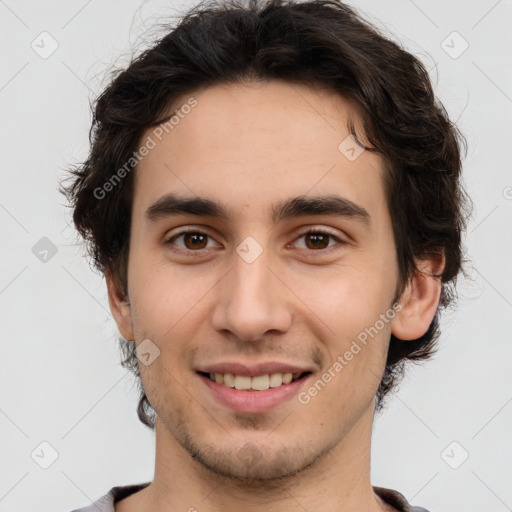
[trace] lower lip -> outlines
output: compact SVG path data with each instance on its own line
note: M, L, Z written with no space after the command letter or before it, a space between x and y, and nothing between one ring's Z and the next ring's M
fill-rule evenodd
M296 395L305 382L312 375L310 374L296 381L263 391L246 391L228 387L217 383L202 375L198 375L218 401L236 411L248 413L255 413L264 412L283 403Z

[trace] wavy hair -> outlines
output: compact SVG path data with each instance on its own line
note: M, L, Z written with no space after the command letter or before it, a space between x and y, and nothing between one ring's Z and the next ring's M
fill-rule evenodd
M426 68L416 57L380 33L378 29L339 0L216 0L199 4L185 14L175 26L168 26L166 35L131 61L125 69L117 70L93 106L93 120L90 133L90 151L86 161L69 169L71 185L61 188L72 208L74 224L85 242L94 266L102 273L111 272L122 291L127 294L127 267L133 187L132 171L101 200L95 194L132 156L140 144L143 132L168 118L168 110L178 96L221 83L243 83L247 80L280 80L335 92L360 106L363 133L357 135L352 125L351 132L366 144L366 149L382 155L386 165L385 188L392 221L400 279L400 294L412 275L419 271L416 264L421 259L437 254L445 254L445 267L438 276L443 286L437 311L427 332L417 340L402 341L391 335L384 375L377 391L377 410L382 408L384 398L398 383L404 373L404 364L409 361L420 362L431 357L438 345L440 312L455 300L455 281L462 268L461 234L466 227L469 202L461 181L461 149L466 141L434 94ZM139 419L153 430L155 426L155 415L142 386L134 342L121 338L122 365L134 373L138 380L140 398L137 411Z

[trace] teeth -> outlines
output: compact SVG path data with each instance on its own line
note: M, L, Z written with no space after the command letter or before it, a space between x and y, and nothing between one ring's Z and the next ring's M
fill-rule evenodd
M230 374L224 374L224 385L233 388L235 387L235 379L234 375Z
M247 376L235 376L234 381L234 385L235 389L242 390L247 390L251 388L251 378Z
M284 384L288 384L298 378L302 373L291 374L293 373L277 373L261 375L253 377L229 374L210 373L210 380L222 385L239 390L252 390L263 391L272 388L278 387Z
M287 384L291 382L293 377L291 373L287 373L282 375L282 382L283 384Z
M252 378L252 386L251 384L252 389L257 390L265 390L269 389L269 383L270 379L269 375L260 375L262 376L257 376Z
M275 373L270 375L269 382L269 386L273 388L281 386L283 382L283 378L282 380L283 375L278 373Z

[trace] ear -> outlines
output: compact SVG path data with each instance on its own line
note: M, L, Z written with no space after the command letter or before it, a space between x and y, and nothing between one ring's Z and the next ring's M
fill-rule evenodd
M439 303L441 292L441 279L434 276L441 274L445 265L445 259L444 254L440 253L428 258L415 262L418 269L409 281L399 301L401 308L394 318L391 324L391 332L397 338L403 340L411 340L418 339L426 333L434 317Z
M106 270L105 274L107 286L110 309L113 315L120 333L126 340L134 340L134 336L131 317L131 309L128 298L122 291L117 281L110 270Z

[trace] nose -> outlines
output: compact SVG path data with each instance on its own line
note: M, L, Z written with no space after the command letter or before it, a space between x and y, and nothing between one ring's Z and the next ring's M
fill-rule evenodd
M249 263L236 253L233 257L233 266L231 270L218 284L218 295L212 318L213 327L219 332L230 333L241 341L248 342L261 340L267 334L285 333L290 327L292 319L290 298L292 294L278 277L278 272L271 268L269 259L265 251L254 261Z

